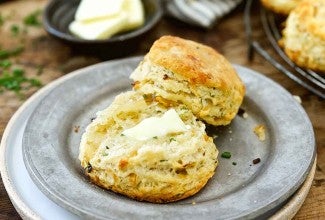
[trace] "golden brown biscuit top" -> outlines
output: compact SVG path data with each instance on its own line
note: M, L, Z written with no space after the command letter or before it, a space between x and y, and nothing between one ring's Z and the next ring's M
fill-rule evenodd
M291 12L290 11L294 9L298 3L302 1L303 0L261 0L262 4L269 9L277 13L284 14L282 15L287 15Z
M299 22L300 23L305 23L306 25L307 31L313 34L323 40L325 40L325 0L305 0L298 5L292 13L296 14L298 16Z
M233 67L231 65L224 57L212 48L193 41L183 39L178 37L170 36L164 36L155 41L148 54L149 59L152 63L163 67L188 79L189 83L194 84L199 84L211 87L216 87L222 90L226 90L234 88L238 89L244 95L244 86Z

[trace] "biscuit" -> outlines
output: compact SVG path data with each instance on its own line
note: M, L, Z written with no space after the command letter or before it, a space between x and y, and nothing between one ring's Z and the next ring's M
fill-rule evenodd
M280 41L280 45L283 46L285 52L291 60L299 66L311 69L316 71L325 72L325 4L325 0L306 0L308 1L303 1L291 12L286 21L286 25L283 31L283 37Z
M194 116L186 106L181 104L173 107L189 130L183 132L166 134L165 136L154 137L147 140L139 140L123 135L123 131L133 127L146 118L154 116L160 117L169 109L147 96L143 96L136 92L130 91L117 96L110 106L97 114L97 118L87 127L81 141L79 159L91 181L98 185L137 200L161 203L176 201L191 196L200 190L214 174L217 163L218 152L212 138L207 136L205 132L205 125Z
M155 41L149 52L130 77L134 82L134 89L145 94L154 95L157 101L168 106L177 103L185 104L194 114L198 118L212 125L224 125L229 124L236 115L239 108L243 100L245 89L244 85L234 69L228 61L220 54L210 47L192 41L170 36L165 36Z
M262 4L267 8L276 13L283 14L283 15L287 15L291 12L290 11L294 9L298 3L302 1L303 0L261 0Z

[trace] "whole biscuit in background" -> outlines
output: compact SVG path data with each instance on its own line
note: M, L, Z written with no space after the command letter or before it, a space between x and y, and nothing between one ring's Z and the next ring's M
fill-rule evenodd
M267 8L277 13L285 15L288 15L292 9L293 10L296 7L298 3L302 1L303 0L261 0L262 4Z
M134 89L144 94L153 95L157 101L167 106L177 103L185 104L193 113L197 117L212 125L228 125L236 115L245 93L245 87L235 70L227 60L220 54L210 47L188 40L177 37L169 36L165 36L155 41L149 52L133 73L130 78L134 80Z
M284 48L285 52L291 60L295 62L297 65L317 71L325 72L325 0L306 0L298 4L296 8L291 12L286 21L286 25L283 31L283 37L280 41L280 45Z
M97 114L97 118L87 127L81 141L79 158L92 182L98 185L138 200L159 203L170 202L186 198L198 192L214 174L217 163L218 152L212 138L206 135L204 123L198 120L185 105L177 105L169 109L149 97L143 96L136 92L130 91L117 96L110 106ZM174 132L163 135L150 137L140 140L129 135L128 129L133 128L141 122L153 116L162 117L168 110L177 112L186 129L180 132ZM140 133L146 135L152 132L142 129Z

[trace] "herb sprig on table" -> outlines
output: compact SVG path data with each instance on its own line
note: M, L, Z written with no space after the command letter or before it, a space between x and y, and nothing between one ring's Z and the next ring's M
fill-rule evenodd
M42 25L41 20L41 16L42 12L41 10L37 10L28 15L24 18L24 24L28 26L37 26L37 27Z
M25 76L25 70L22 68L17 68L14 62L14 57L20 55L24 50L24 46L19 46L15 48L5 49L0 47L0 94L6 91L11 91L17 94L21 98L25 97L23 92L31 88L36 88L42 86L41 82L38 79ZM42 18L41 20L42 10L37 9L26 16L22 19L21 23L17 23L11 24L9 31L13 37L24 37L23 33L27 33L27 27L35 27L40 28L42 25ZM4 16L3 14L0 14L0 28L6 21L9 17L8 15ZM37 75L41 74L43 70L42 65L37 68Z
M24 51L24 47L22 46L18 46L18 47L11 49L5 50L7 49L0 49L0 60L5 59L6 59L12 56L16 56L20 54L20 53Z
M9 59L10 57L15 56L21 53L24 49L23 47L18 47L13 49L9 50L0 49L0 93L3 93L5 91L12 91L17 94L20 98L23 98L23 94L22 91L24 90L28 90L28 89L42 86L41 82L38 80L34 78L29 78L25 76L25 72L23 69L19 68L14 68L12 67L12 63Z
M0 26L2 26L4 22L4 16L3 18L2 14L0 14Z
M41 17L42 13L42 10L39 9L32 12L23 18L23 19L20 25L20 23L15 23L11 24L10 29L10 31L13 37L17 37L19 36L24 37L24 35L23 34L28 32L28 27L33 27L40 28L42 25L42 21ZM5 23L6 19L9 16L4 17L0 12L0 27Z
M39 87L42 85L40 81L36 79L32 78L28 78L24 76L24 70L17 68L18 69L14 69L11 71L5 71L1 74L0 79L0 93L4 92L4 90L14 91L17 95L22 96L21 90L26 90L33 87Z

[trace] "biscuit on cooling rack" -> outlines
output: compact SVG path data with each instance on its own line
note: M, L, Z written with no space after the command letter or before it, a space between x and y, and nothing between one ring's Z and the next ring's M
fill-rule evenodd
M106 109L98 113L97 117L87 128L81 139L79 159L91 181L98 185L138 200L159 203L176 201L190 196L201 190L214 173L217 163L218 152L212 138L206 135L204 123L198 120L185 105L179 105L168 108L150 98L133 91L130 91L117 96L111 105ZM145 119L152 117L161 117L166 111L171 109L177 113L187 129L174 133L140 139L128 136L127 129L132 128ZM142 130L141 134L145 135L146 131Z
M243 83L230 63L220 54L212 48L196 42L172 36L164 36L154 42L149 52L131 76L135 83L134 89L145 94L154 95L157 101L167 106L176 103L181 103L186 105L194 114L198 118L212 125L224 125L229 124L236 115L245 93L245 88Z
M289 14L291 10L293 10L300 1L303 1L301 0L261 0L262 4L267 8L276 13L283 14L283 15L287 15Z
M297 5L297 6L290 14L287 19L285 28L283 31L283 37L280 41L280 45L283 47L285 52L291 60L295 62L299 66L311 69L316 71L325 72L325 0L306 0Z

